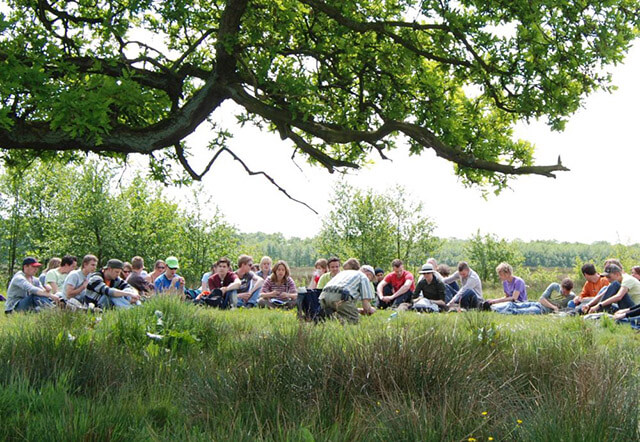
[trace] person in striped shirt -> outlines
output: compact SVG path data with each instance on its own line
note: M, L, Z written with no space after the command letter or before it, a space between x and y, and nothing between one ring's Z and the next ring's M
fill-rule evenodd
M366 265L361 268L359 261L355 258L351 258L343 264L344 271L340 272L330 280L324 288L319 298L322 307L327 317L337 316L339 320L357 324L359 320L360 313L356 305L358 299L362 300L362 313L370 315L376 311L372 306L370 301L374 299L374 294L372 282L375 277L374 269L370 266Z

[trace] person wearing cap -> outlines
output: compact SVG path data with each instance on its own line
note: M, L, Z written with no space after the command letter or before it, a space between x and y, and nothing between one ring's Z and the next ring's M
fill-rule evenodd
M116 308L131 308L133 303L140 301L140 296L136 293L131 293L129 284L119 277L123 266L123 262L117 259L110 259L104 268L91 274L89 280L85 293L85 303L93 303L103 308L115 307Z
M349 322L355 324L359 322L360 313L370 315L375 313L375 308L371 305L371 301L375 298L372 288L372 282L375 277L373 267L366 265L361 270L359 261L355 258L350 258L344 264L342 273L341 271L327 283L320 296L320 303L327 317L337 316L338 320ZM362 301L362 311L360 312L356 305L357 299Z
M155 289L157 294L170 290L174 290L180 293L184 293L185 279L176 273L179 268L179 263L177 257L171 256L165 259L166 271L156 278L154 282Z
M41 265L34 257L28 257L23 260L22 266L22 270L17 272L12 279L7 290L7 300L5 306L5 313L11 313L14 311L27 311L45 307L54 307L59 300L59 297L52 293L50 285L41 286L39 279L35 277Z
M629 309L640 303L640 281L623 272L622 267L616 264L608 264L604 270L604 274L610 282L606 290L602 291L592 300L582 307L583 312L596 313L602 311L614 312L620 309Z
M427 299L438 306L441 309L446 309L445 294L445 285L442 279L437 277L437 273L432 264L427 263L422 266L419 272L423 277L418 283L413 296L413 300L415 301L421 298Z

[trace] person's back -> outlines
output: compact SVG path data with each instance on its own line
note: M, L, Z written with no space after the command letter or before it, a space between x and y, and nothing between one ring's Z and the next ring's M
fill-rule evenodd
M634 305L640 304L640 283L637 279L630 275L626 273L622 275L622 279L621 286L628 289L628 293Z

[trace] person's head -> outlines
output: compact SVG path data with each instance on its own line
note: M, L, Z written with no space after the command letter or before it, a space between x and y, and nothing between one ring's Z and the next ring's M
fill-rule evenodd
M272 263L272 259L268 256L264 256L261 258L260 265L260 269L263 273L263 276L266 277L271 271Z
M394 272L399 276L403 273L404 269L403 265L403 261L399 259L394 259L392 262L392 266L393 272Z
M132 259L131 263L132 271L136 273L141 273L144 268L144 261L142 257L138 256L134 256Z
M461 278L467 278L470 272L470 268L468 263L464 261L460 261L462 262L459 262L457 267L458 273L459 274Z
M124 262L123 264L123 268L121 274L121 278L126 279L127 279L132 272L132 264L128 262Z
M419 273L423 275L425 280L429 283L433 281L435 270L432 264L427 263L422 266L419 272Z
M360 262L355 258L350 258L344 263L343 268L345 270L359 270L360 268Z
M376 268L375 271L375 278L377 282L379 282L383 280L385 275L384 270L380 268Z
M252 267L251 265L251 269L253 272L257 272L260 271L260 267L259 264L255 263L253 263Z
M364 265L360 267L360 271L365 274L370 281L374 281L375 277L375 271L373 267L369 265ZM346 267L346 262L345 265Z
M569 278L564 278L561 283L561 287L562 293L566 296L570 294L574 286L574 285L573 281Z
M242 254L238 259L237 264L238 262L238 266L237 268L239 273L244 274L250 271L253 264L253 259L251 256Z
M73 270L77 267L77 258L74 256L70 255L66 255L61 259L61 263L59 269L60 273L65 274L63 273L68 273Z
M622 279L622 268L614 264L609 264L604 270L605 275L609 281L621 281Z
M216 263L216 271L218 275L221 279L224 279L229 271L231 270L231 261L226 257L221 257Z
M330 273L332 277L336 275L340 272L340 259L334 256L335 257L331 257L328 261L328 265L329 273Z
M40 268L42 264L37 261L34 257L26 257L23 261L22 266L22 270L25 275L29 277L33 277L37 273Z
M603 268L605 268L610 265L612 264L618 266L624 273L624 268L621 263L619 259L611 258L610 258L605 261Z
M166 266L165 275L168 279L172 279L175 275L177 271L179 268L179 263L177 258L173 256L170 256L166 258L165 262Z
M57 257L52 257L48 262L47 267L45 271L45 273L49 271L50 270L57 268L61 265L61 258Z
M284 260L280 260L274 265L271 277L273 282L277 282L282 283L286 281L290 275L290 270L288 264Z
M87 275L96 271L98 260L96 256L89 254L83 257L81 268L83 273Z
M154 272L157 274L164 272L166 269L166 263L163 261L165 260L157 260L154 265Z
M513 274L513 270L511 265L505 262L501 262L496 268L496 271L501 281L503 281L510 280Z
M328 270L328 260L324 258L321 258L316 261L314 266L316 270L317 270L319 274L323 274L327 272Z
M631 271L631 275L635 278L639 280L640 280L640 266L634 266Z
M446 264L441 264L437 266L437 271L442 277L446 277L450 275L451 273L450 267Z
M427 264L431 264L434 270L437 269L438 265L436 259L432 257L430 257L426 262Z
M118 259L110 259L107 264L103 271L104 276L108 280L114 280L120 276L121 271L123 268L123 262Z
M582 266L581 271L586 280L592 283L593 283L597 282L600 278L600 276L597 272L595 267L593 263L586 263Z

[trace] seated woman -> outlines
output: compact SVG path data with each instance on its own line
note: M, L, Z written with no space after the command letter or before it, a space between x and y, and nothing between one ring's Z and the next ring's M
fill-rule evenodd
M505 296L501 298L486 300L483 305L483 309L488 310L495 304L511 302L523 302L527 301L526 287L523 279L513 275L513 269L508 263L502 262L497 266L496 270L500 279L502 282Z
M308 288L311 289L316 289L320 277L328 271L328 263L327 259L322 258L315 261L315 270L311 281Z
M296 284L290 276L290 270L288 264L284 261L280 259L275 265L270 276L266 278L263 286L261 295L258 301L259 307L278 308L285 308L290 309L296 307L297 293Z

